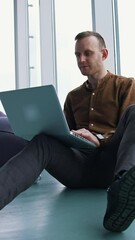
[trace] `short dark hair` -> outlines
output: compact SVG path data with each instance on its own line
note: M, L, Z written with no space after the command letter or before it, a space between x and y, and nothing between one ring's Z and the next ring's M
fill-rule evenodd
M76 35L75 40L79 40L84 38L87 37L93 36L97 38L101 47L106 48L106 44L104 39L99 33L92 31L83 31L85 32L81 32Z

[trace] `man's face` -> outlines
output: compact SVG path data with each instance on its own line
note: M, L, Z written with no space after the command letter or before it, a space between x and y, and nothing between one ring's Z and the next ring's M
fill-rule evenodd
M96 37L92 36L88 37L86 37L77 41L75 47L75 53L77 61L78 66L82 74L86 76L93 76L97 73L101 71L103 67L104 54L103 55L104 50L99 46L99 43Z

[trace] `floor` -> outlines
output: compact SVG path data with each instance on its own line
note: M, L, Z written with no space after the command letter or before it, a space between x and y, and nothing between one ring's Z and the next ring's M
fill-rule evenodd
M135 222L125 232L117 234L118 233L111 233L105 230L102 226L102 221L106 206L106 190L68 190L61 184L44 171L42 174L42 178L40 182L34 185L26 191L21 194L11 203L2 210L0 214L0 240L104 240L134 240L135 238L134 231L135 233Z

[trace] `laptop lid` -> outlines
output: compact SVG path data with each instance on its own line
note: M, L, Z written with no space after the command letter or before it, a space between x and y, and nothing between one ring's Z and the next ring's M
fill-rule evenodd
M44 85L46 86L35 87L15 90L0 92L0 98L14 133L16 135L25 139L30 140L36 135L42 133L53 136L61 140L71 147L87 147L87 148L96 146L94 144L86 141L86 145L83 140L76 140L75 141L76 137L71 135L69 128L62 110L57 94L53 85Z

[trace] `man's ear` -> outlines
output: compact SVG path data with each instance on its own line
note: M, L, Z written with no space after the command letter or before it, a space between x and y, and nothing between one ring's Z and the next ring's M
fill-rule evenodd
M108 51L105 47L102 51L102 59L105 60L108 56Z

